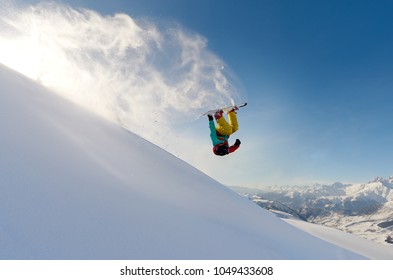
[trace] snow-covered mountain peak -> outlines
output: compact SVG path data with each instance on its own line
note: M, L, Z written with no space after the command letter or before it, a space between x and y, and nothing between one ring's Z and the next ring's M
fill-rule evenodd
M393 176L391 176L387 179L380 177L376 177L371 181L368 183L379 183L389 188L393 188Z
M355 198L362 197L374 200L378 202L384 202L386 201L389 194L390 194L391 188L387 186L381 182L369 182L371 183L363 184L355 184L347 188L346 189L346 195Z
M340 182L336 182L332 184L332 187L339 189L340 188L344 188L348 186L348 184L344 184Z

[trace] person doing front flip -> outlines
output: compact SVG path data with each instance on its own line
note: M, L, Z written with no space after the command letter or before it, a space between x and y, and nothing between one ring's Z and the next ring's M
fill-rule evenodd
M217 123L217 126L215 126L214 120L211 114L208 115L210 132L210 137L212 141L213 147L213 152L215 155L222 156L227 155L237 150L242 142L237 138L233 146L229 146L228 141L229 137L238 130L238 124L236 112L239 108L235 107L228 112L227 111L228 122L223 115L224 112L222 110L218 111L213 115Z

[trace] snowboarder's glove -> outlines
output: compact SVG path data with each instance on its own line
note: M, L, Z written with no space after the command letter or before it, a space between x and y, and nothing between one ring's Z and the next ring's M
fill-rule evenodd
M241 142L239 139L236 139L234 146L240 146Z
M208 115L209 122L210 121L214 120L213 119L213 116L212 115Z

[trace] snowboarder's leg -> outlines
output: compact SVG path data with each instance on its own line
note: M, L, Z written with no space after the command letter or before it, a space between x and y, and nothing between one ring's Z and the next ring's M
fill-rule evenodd
M216 131L216 128L213 120L211 120L210 122L209 120L210 136L210 137L212 141L213 146L215 146L221 143L222 142L218 139Z
M232 134L232 126L227 122L225 118L221 116L222 117L220 117L216 119L217 125L216 129L219 134L221 135L225 135L230 136L228 135Z
M232 133L235 133L238 129L238 125L237 116L235 111L231 111L228 113L229 125L230 125L232 129Z

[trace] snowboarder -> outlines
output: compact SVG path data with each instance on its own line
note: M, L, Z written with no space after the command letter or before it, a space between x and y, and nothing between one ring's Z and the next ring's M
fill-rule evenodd
M209 123L210 131L210 137L212 141L213 147L213 153L219 156L223 156L233 152L237 150L242 142L237 138L233 146L229 146L228 141L229 136L234 133L238 130L238 123L236 113L238 109L235 105L231 110L227 112L229 124L223 115L224 111L222 110L217 111L214 115L218 126L215 126L213 116L210 114L208 114Z

